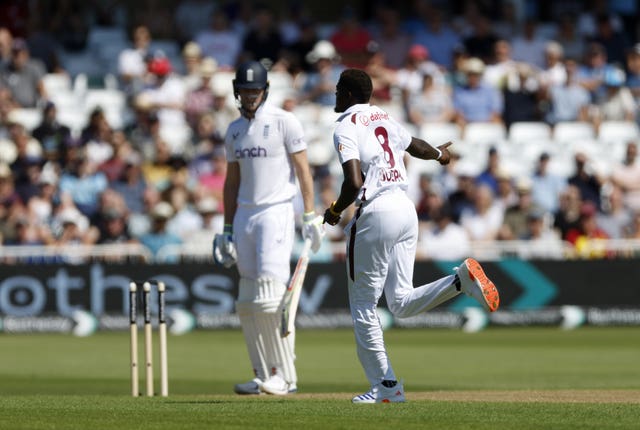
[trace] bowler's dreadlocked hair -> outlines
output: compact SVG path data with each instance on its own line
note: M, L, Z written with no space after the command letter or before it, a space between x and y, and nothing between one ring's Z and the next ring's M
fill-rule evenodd
M371 79L367 73L358 69L346 69L341 73L338 85L351 92L354 98L360 103L365 103L369 102L372 92L372 83Z

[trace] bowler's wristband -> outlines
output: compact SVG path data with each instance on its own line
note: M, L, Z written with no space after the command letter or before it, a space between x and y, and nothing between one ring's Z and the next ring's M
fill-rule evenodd
M329 208L329 212L334 216L338 217L341 215L341 211L339 212L338 212L334 210L336 202L335 200L334 202L332 202Z
M439 148L435 147L434 148L437 152L438 154L436 158L435 159L436 161L440 160L440 157L441 159L443 153L442 152Z

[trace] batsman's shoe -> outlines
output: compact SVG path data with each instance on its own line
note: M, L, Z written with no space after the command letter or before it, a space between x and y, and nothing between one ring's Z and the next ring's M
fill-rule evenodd
M275 395L285 395L294 393L298 390L295 384L289 383L282 378L279 374L275 374L270 377L265 381L261 384L261 390L265 393Z
M381 384L374 386L369 392L353 397L352 403L361 404L384 403L390 403L405 402L403 383L399 380L394 387L386 387Z
M261 387L263 383L259 378L255 378L251 381L244 383L234 385L234 392L241 395L257 395L262 394Z
M467 258L458 268L457 272L460 282L460 288L462 292L478 301L486 311L493 312L497 310L499 306L499 294L497 289L493 282L487 277L479 263L474 258Z

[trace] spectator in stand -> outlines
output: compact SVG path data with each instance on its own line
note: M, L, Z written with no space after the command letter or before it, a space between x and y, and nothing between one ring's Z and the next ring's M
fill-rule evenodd
M502 90L510 86L517 75L517 71L518 63L512 57L512 51L511 44L506 39L498 39L493 46L493 54L490 61L486 66L483 75L483 82L499 90Z
M245 35L243 39L239 63L245 61L251 60L262 61L266 59L270 64L276 63L282 54L284 43L276 23L274 12L268 4L262 4L255 7L253 21L251 27Z
M409 118L409 105L411 98L420 94L423 88L424 80L424 75L428 74L432 76L434 85L448 91L449 89L446 85L445 78L443 73L438 65L429 59L429 51L424 46L417 44L412 45L407 53L405 63L403 67L397 71L396 78L396 86L401 90L403 107L406 112L407 118Z
M596 206L590 202L584 202L581 207L577 228L573 228L567 232L566 239L568 242L574 245L576 253L583 258L604 258L608 253L600 241L610 238L606 232L598 225L598 221L596 216L598 211Z
M579 59L583 57L585 49L585 39L577 32L575 18L570 14L562 14L558 20L557 27L557 31L553 39L555 41L563 47L565 58Z
M450 261L461 260L471 253L471 245L469 237L465 229L452 220L452 212L451 208L448 204L444 204L433 212L433 222L425 229L421 229L417 250L417 258L420 259Z
M554 228L563 240L567 240L567 235L569 231L578 228L579 224L580 211L583 201L580 194L580 190L574 185L568 184L561 194L559 201L558 209L554 214Z
M336 31L331 35L330 40L335 47L341 59L342 64L346 67L363 69L367 61L367 47L371 39L370 33L363 27L359 18L355 10L352 6L348 5L343 8Z
M105 114L101 107L98 106L91 111L87 125L82 129L79 140L83 147L88 141L99 139L100 135L103 131L109 127Z
M106 119L105 114L100 114L95 124L94 132L84 143L85 155L89 161L98 166L110 159L114 154L114 148L111 142L113 132Z
M411 45L411 37L403 31L400 25L400 16L398 10L388 5L380 6L378 17L379 31L373 35L373 39L378 43L380 53L381 51L385 58L387 67L394 70L400 69L405 63L407 53Z
M529 218L533 210L541 210L534 206L531 194L531 181L527 178L522 178L516 183L517 193L517 203L507 207L504 214L504 219L499 231L498 236L498 240L516 240L525 239L529 233Z
M217 8L211 16L211 27L198 33L195 38L195 42L199 45L202 51L202 55L208 57L215 59L218 65L221 70L232 70L237 63L241 50L242 44L242 40L239 32L233 30L230 25L229 18L223 8Z
M455 111L455 121L462 129L468 122L489 122L502 123L502 118L504 103L502 96L497 90L482 83L482 77L484 70L484 63L479 58L471 58L466 61L465 69L467 81L465 86L457 86L453 88L453 103Z
M596 208L600 208L600 195L602 180L593 173L588 163L588 157L583 152L577 152L574 157L575 161L575 171L573 175L568 178L568 183L577 187L580 191L581 199L586 202L591 202Z
M309 18L303 18L298 22L299 30L299 35L296 41L286 46L285 50L287 54L286 55L289 60L289 73L295 78L300 73L310 73L313 69L313 65L306 60L307 56L313 49L316 44L319 40L317 32L316 23Z
M31 137L23 126L17 123L11 123L9 131L10 135L10 141L15 145L11 148L15 151L15 157L12 158L10 165L16 180L20 178L26 177L26 170L32 165L34 160L42 161L42 149L40 143Z
M592 102L597 103L605 97L606 90L604 84L604 79L607 71L611 70L613 66L607 62L606 52L603 46L597 43L589 43L586 49L585 58L583 62L579 67L577 73L577 79L578 83L590 92Z
M558 209L561 194L567 185L566 178L549 172L550 155L546 152L542 152L539 157L532 178L532 198L533 204L541 208L549 213L555 213Z
M487 155L487 161L486 168L475 178L476 184L485 184L490 187L495 195L498 191L498 181L499 177L503 172L500 165L500 155L496 147L493 146L489 148Z
M32 157L27 157L18 173L15 177L15 188L22 202L26 203L32 197L39 193L39 180L43 169L44 161L41 157L37 156Z
M626 63L626 68L627 72L625 86L631 91L637 106L640 106L640 44L636 44L627 52ZM637 110L635 121L640 123L640 110Z
M625 156L623 161L615 165L612 170L611 181L622 189L624 196L625 205L635 212L640 212L640 162L638 159L638 143L635 141L629 141L626 146Z
M529 259L539 258L542 259L560 259L564 257L564 251L562 242L555 231L548 227L547 222L547 213L543 210L539 208L533 208L529 213L527 217L527 229L525 234L522 239L527 241L526 247L519 249L518 254L520 258Z
M525 180L521 178L516 181L509 171L504 168L500 167L496 173L497 185L497 189L495 197L496 203L501 206L504 210L518 203L518 196L519 188Z
M429 50L431 60L444 69L450 69L453 64L453 55L454 49L462 44L460 36L455 32L444 18L441 8L430 6L423 16L423 25L414 34L412 43L420 45Z
M522 15L519 1L505 1L501 3L499 18L493 24L495 31L498 36L507 40L511 40L522 32Z
M169 59L163 56L157 56L148 62L148 69L154 81L149 87L138 94L134 102L137 108L144 110L157 112L161 135L164 129L172 132L176 129L181 130L188 126L183 108L186 93L184 83L180 77L172 72L172 65ZM171 153L181 153L187 149L184 139L174 139L166 142L171 145Z
M166 245L178 245L182 243L182 240L174 234L168 232L166 227L169 220L173 217L174 213L173 207L168 202L160 201L154 205L151 214L151 220L152 222L150 231L140 236L139 241L149 249L154 256L157 256L159 251ZM177 262L177 258L171 258L164 261L171 262Z
M409 122L415 126L420 127L428 123L449 123L454 117L454 111L451 93L441 86L436 86L433 75L425 71L423 78L423 83L421 92L409 98L408 107L408 112Z
M563 61L564 59L564 50L561 44L555 41L549 41L545 47L545 64L538 76L540 84L542 88L548 88L554 86L560 86L565 84L567 80L567 72Z
M538 21L532 17L525 20L522 33L512 39L513 56L514 60L526 63L540 69L545 66L545 49L548 41L537 34Z
M42 113L42 120L38 126L32 131L32 136L39 141L43 149L43 154L46 159L53 162L59 162L62 158L65 144L71 137L71 133L70 128L59 123L57 119L57 107L51 102L47 102L44 107Z
M213 58L205 58L202 62L199 69L200 81L198 86L186 94L184 108L186 119L190 127L195 131L198 125L199 120L202 115L212 110L214 103L214 94L211 82L214 75L217 69L217 64Z
M503 222L504 212L502 208L495 203L495 195L491 188L485 184L480 184L475 187L473 198L473 208L464 210L460 217L460 224L467 232L472 241L492 241L497 239L499 230Z
M149 186L151 186L160 191L164 191L170 187L172 178L175 172L170 147L161 139L154 140L154 152L153 156L144 160L141 167L145 180Z
M625 229L631 222L633 218L633 211L624 205L624 195L622 189L614 184L608 183L604 192L605 196L602 206L603 211L596 213L597 223L605 232L610 239L621 239L624 235Z
M59 185L60 193L69 195L74 204L83 215L89 217L93 216L98 209L99 196L108 186L108 182L106 176L101 172L97 172L97 166L93 163L81 152L77 158L66 164L65 169L61 175Z
M43 84L42 79L46 73L45 65L39 60L30 57L29 49L25 40L20 38L13 39L11 60L5 69L0 70L0 85L9 88L12 94L14 101L20 106L26 108L33 108L37 107L39 103L44 101L47 97Z
M26 204L28 210L31 218L35 224L43 227L49 228L53 213L53 209L55 204L54 199L57 198L57 187L58 177L50 165L42 171L38 180L38 193L30 198Z
M219 146L212 150L210 158L210 163L211 165L209 170L200 174L197 178L198 185L203 195L213 197L218 203L218 210L222 213L224 209L223 192L223 188L227 171L227 162L224 147Z
M578 82L577 78L578 68L578 64L575 59L567 58L564 63L567 76L566 81L563 85L553 85L549 87L544 86L541 93L541 97L547 105L547 112L545 118L546 122L552 125L564 121L588 121L590 108L591 98L588 90Z
M442 192L438 185L433 183L431 176L422 173L419 180L419 186L421 194L416 205L416 210L418 218L421 224L427 224L433 220L433 216L436 210L440 208L444 203Z
M12 53L13 39L11 32L7 27L0 26L0 70L6 69L11 62Z
M624 65L626 52L629 47L629 41L623 31L615 29L610 15L606 13L600 13L596 18L596 31L594 35L587 40L596 43L602 46L606 52L607 59L611 63L621 67Z
M364 69L372 80L373 90L371 98L371 103L383 107L387 106L392 100L391 90L396 81L396 71L391 69L387 65L385 55L380 49L377 43L372 40L367 47L367 51L369 54L369 58Z
M134 26L131 36L133 46L120 52L118 59L118 75L123 89L127 95L131 96L141 91L147 85L147 59L150 55L149 48L151 41L151 35L149 29L143 25Z
M215 125L215 130L222 136L232 121L239 117L238 109L233 105L228 102L231 93L219 83L218 85L214 84L213 87L213 93L214 97L213 104L210 114L213 115L213 121Z
M202 227L202 217L196 210L194 205L193 196L185 186L181 185L173 185L166 193L169 202L174 210L174 214L167 223L166 228L167 232L178 237L183 241L189 236Z
M62 202L56 209L52 222L52 230L54 238L54 244L58 246L77 245L94 245L99 237L99 232L97 228L89 224L88 218L69 202ZM69 263L76 264L84 262L84 258L71 255L64 255L62 258L64 262Z
M510 127L515 122L533 122L540 121L542 117L540 102L543 93L541 93L537 73L529 64L523 63L518 63L513 77L505 88L503 89L502 94L504 100L503 121L506 127Z
M122 173L120 177L110 185L113 190L122 195L126 206L130 212L137 213L142 213L145 209L143 203L144 195L147 185L140 167L142 161L140 155L136 152L131 151L127 156L125 160L125 165Z
M596 128L604 121L634 121L638 107L630 90L624 85L626 77L623 69L613 68L606 71L604 78L605 92L604 96L594 107L591 119Z
M457 177L457 188L449 194L448 201L452 211L452 218L454 222L459 223L461 215L464 211L473 209L473 199L476 187L475 183L476 169L468 163L463 161L457 163L457 167L453 170Z
M493 32L491 19L484 15L479 15L474 19L473 26L473 30L471 34L463 39L463 43L469 56L478 58L484 62L485 64L491 62L492 57L495 44L499 37Z
M128 141L124 132L118 130L112 132L108 142L112 149L112 156L98 166L98 170L104 173L110 184L116 181L121 177L126 166L126 160L133 150L131 143Z
M633 220L627 227L625 230L625 239L635 239L640 240L640 211L636 211L633 216Z
M186 91L191 91L195 89L200 85L202 80L201 73L201 69L203 58L201 50L199 46L196 42L190 41L182 48L182 59L184 70L183 79ZM217 68L217 62L216 64L216 70Z
M335 86L344 67L337 63L337 53L332 43L325 40L318 41L312 51L308 54L306 58L308 62L314 65L314 70L307 75L301 88L302 97L302 101L309 101L317 104L321 106L333 107L335 104Z

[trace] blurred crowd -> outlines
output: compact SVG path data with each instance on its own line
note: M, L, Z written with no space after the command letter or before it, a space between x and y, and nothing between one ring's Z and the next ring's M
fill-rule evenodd
M228 124L239 116L231 89L234 67L244 60L257 59L269 68L271 84L269 101L299 115L309 134L311 162L316 182L319 214L335 199L339 174L330 136L337 77L346 66L366 69L374 83L373 101L419 134L437 124L453 124L463 132L470 123L496 123L508 128L518 122L537 122L553 126L565 122L588 123L597 133L601 124L612 121L637 124L640 119L640 47L638 43L637 2L557 1L551 19L542 20L535 2L523 0L467 1L413 1L406 11L387 1L377 1L363 9L358 1L342 5L333 22L317 22L301 1L286 2L284 10L253 1L144 1L140 2L51 0L38 2L5 1L0 6L0 237L1 245L144 244L154 255L166 245L208 244L215 233L222 231L222 191L226 170L224 135ZM421 223L419 258L456 259L468 255L474 243L527 240L531 257L563 257L568 243L583 257L606 257L609 251L597 245L599 239L640 239L640 163L636 138L625 140L624 149L603 174L593 169L589 155L575 145L570 166L559 174L549 167L555 153L540 149L535 155L535 165L521 171L507 170L501 158L501 145L487 145L481 157L470 159L456 149L473 142L453 142L454 159L449 166L424 173L411 163L412 191ZM44 84L51 75L79 79L64 58L90 52L96 46L108 53L116 80L108 87L125 101L116 113L97 102L85 120L63 121L55 91ZM94 29L120 30L129 36L121 45L109 41L97 46L90 38ZM339 259L332 244L345 239L341 228L330 228L325 248L314 259ZM39 110L39 123L29 129L17 112ZM174 44L178 55L156 47Z

